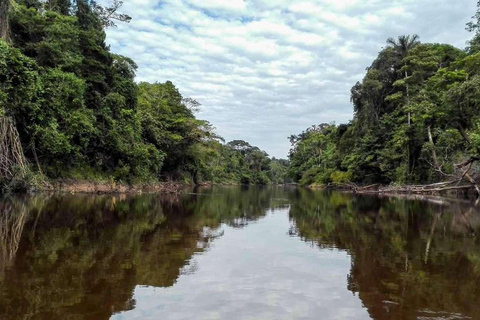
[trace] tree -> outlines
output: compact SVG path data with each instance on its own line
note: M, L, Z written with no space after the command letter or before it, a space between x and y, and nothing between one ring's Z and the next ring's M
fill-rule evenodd
M415 35L403 35L398 37L398 40L395 40L392 38L387 39L387 44L392 46L394 48L395 52L402 61L406 57L410 50L412 49L420 43L418 35L414 34ZM406 89L407 101L409 97L409 88L407 83ZM408 116L408 123L410 126L411 119L411 115L409 111ZM404 71L405 76L404 79L408 79L408 73L406 69Z
M7 41L9 40L9 13L11 4L11 0L4 0L0 1L0 39Z
M112 6L106 7L99 5L96 1L92 0L77 0L77 10L85 11L86 7L88 7L92 13L93 12L100 22L104 28L112 27L116 27L115 21L117 21L129 23L132 19L129 15L117 12L123 4L123 1L117 0L113 0Z
M393 47L398 56L402 59L407 55L409 51L415 47L416 45L420 44L419 37L419 36L415 34L413 35L405 35L399 36L397 40L393 38L388 38L387 40L387 44Z
M280 180L285 166L274 166L265 152L244 142L245 150L236 150L225 144L208 122L194 117L200 105L194 98L185 98L170 80L164 83L135 83L137 66L132 59L112 53L106 43L105 29L115 25L113 21L131 21L129 16L117 12L123 3L115 0L112 6L104 7L91 0L76 0L72 6L70 0L16 0L15 10L7 11L11 1L2 1L2 22L9 22L10 30L3 33L11 36L11 45L0 39L0 118L1 152L5 151L5 145L14 145L14 154L23 146L26 156L39 172L50 178L70 177L84 179L104 179L129 182L150 182L169 177L190 182L269 183L271 179ZM23 167L29 161L11 161L4 154L13 154L8 149L0 158ZM6 174L0 173L0 190L4 185ZM5 166L4 172L13 170ZM14 138L11 133L18 132Z
M469 41L469 45L467 49L469 53L474 54L479 52L480 50L480 0L477 3L477 10L474 16L472 16L473 21L467 23L467 27L466 29L470 32L475 32L475 34L473 38Z
M55 11L63 15L68 15L70 14L71 6L72 5L70 0L48 0L45 4L46 9L51 11Z

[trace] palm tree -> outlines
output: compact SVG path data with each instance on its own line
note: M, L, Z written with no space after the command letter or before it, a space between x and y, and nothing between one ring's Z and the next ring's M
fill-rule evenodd
M407 56L408 52L416 46L420 44L419 37L416 33L413 35L405 35L399 36L397 40L390 38L387 39L387 44L394 48L395 52L401 60ZM409 100L409 88L407 82L406 86L407 104ZM408 116L408 125L412 124L411 123L411 114L409 111ZM405 81L408 77L408 73L405 68Z
M403 60L407 55L411 49L420 44L419 37L416 33L413 35L405 35L399 36L397 40L390 38L387 39L387 45L391 46L400 60ZM410 147L408 143L407 147L408 161L408 170L410 173ZM407 106L409 103L409 87L407 82L406 84ZM408 118L407 122L409 127L411 124L411 113L412 112L408 111ZM405 81L408 77L408 73L405 67ZM406 68L406 62L405 65Z
M394 48L394 49L398 56L402 59L407 55L409 51L415 47L416 45L420 44L419 38L421 38L416 34L412 35L405 35L399 36L397 40L390 38L387 39L387 44Z

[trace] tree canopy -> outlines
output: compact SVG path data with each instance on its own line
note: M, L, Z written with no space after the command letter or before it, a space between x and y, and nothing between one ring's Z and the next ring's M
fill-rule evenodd
M18 0L12 8L9 1L3 1L0 10L2 24L0 30L4 41L0 41L0 115L11 117L16 125L24 152L34 170L40 171L50 178L105 179L132 183L157 181L171 178L187 182L242 183L255 183L262 184L284 182L287 163L270 159L266 153L255 147L247 150L239 150L216 135L212 126L207 122L196 118L195 112L201 105L192 98L184 97L170 80L163 83L135 83L137 66L132 59L111 52L106 42L105 28L114 27L116 22L129 22L131 17L121 12L122 1L114 0L111 7L104 7L91 0L79 0L72 2L68 0Z
M292 145L290 156L291 165L289 172L293 179L303 184L320 184L352 182L361 184L382 183L423 183L440 181L454 174L458 164L470 157L479 155L480 139L480 85L480 55L476 49L479 36L478 19L480 15L477 11L473 22L468 24L468 29L476 33L465 51L447 44L421 43L417 35L403 35L396 39L388 38L386 46L368 68L363 80L355 84L351 89L354 117L348 124L326 124L311 127L299 135L290 137Z

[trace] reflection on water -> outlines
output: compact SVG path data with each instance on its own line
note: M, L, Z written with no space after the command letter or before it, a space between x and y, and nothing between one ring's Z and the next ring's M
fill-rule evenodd
M135 196L48 195L0 200L0 319L309 319L476 319L480 313L480 208L465 200L437 199L416 199L364 196L289 188L231 188L202 189L178 196L139 195Z
M302 238L323 248L333 247L348 251L352 257L352 265L348 280L348 287L352 292L357 293L373 319L467 319L471 317L476 320L480 314L480 245L478 235L480 228L480 208L475 208L468 202L435 199L431 201L408 200L400 198L353 197L349 195L336 193L330 194L309 192L303 189L298 200L294 202L290 211L290 216L295 222L297 232Z

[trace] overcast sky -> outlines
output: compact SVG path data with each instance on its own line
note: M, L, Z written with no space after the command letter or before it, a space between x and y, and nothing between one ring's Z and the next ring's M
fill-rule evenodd
M476 0L211 0L125 0L121 11L133 17L131 24L119 23L118 28L107 30L107 41L113 52L132 57L138 65L137 81L162 82L170 80L178 87L184 97L191 97L203 104L197 117L210 121L227 141L235 139L245 140L276 157L286 157L289 149L288 135L299 133L314 124L329 122L343 123L351 120L353 110L349 97L350 87L363 78L366 68L385 44L386 38L406 34L419 34L423 42L446 42L462 48L471 36L465 29L465 24L476 11Z

